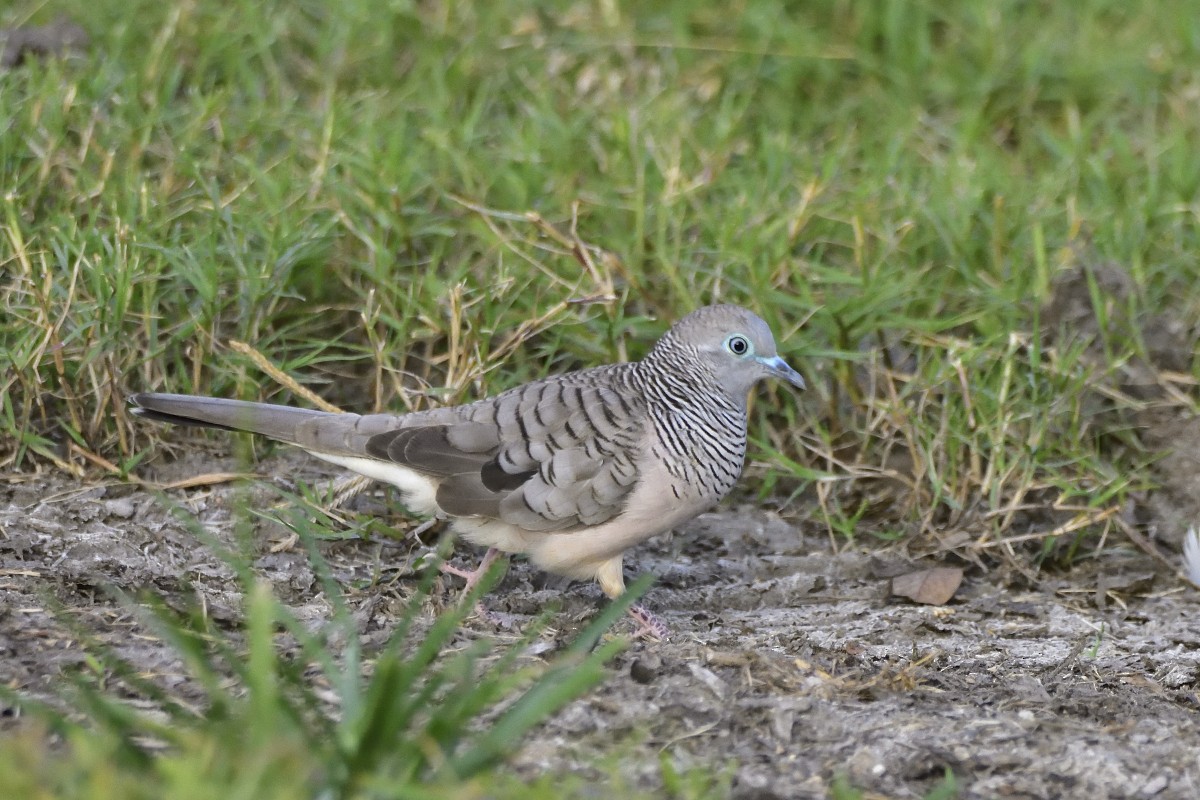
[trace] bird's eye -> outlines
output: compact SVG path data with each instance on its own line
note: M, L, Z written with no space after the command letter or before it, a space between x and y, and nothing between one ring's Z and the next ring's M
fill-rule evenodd
M751 344L744 336L738 335L732 335L725 341L725 346L728 351L737 356L743 356L750 352L751 348Z

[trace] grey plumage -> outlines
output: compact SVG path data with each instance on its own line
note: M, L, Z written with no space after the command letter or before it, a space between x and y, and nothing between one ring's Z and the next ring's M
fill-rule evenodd
M399 487L412 511L449 517L466 540L507 552L527 553L535 564L549 571L577 578L595 578L610 597L623 592L622 553L631 546L703 512L727 494L741 474L746 449L748 392L758 380L774 375L804 389L803 379L777 355L774 339L766 323L745 308L717 304L696 310L671 327L642 361L591 368L537 381L471 404L404 414L339 414L204 397L148 393L131 396L134 414L159 421L253 432L297 446L321 458Z

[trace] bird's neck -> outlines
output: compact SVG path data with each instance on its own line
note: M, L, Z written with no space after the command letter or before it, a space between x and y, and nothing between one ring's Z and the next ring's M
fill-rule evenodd
M703 369L684 369L679 362L663 365L642 361L635 375L647 403L647 413L654 430L653 454L672 477L671 490L677 497L690 496L710 502L720 499L731 489L742 469L746 449L747 414L745 397L732 398L722 390L717 378Z
M690 414L697 411L716 411L741 417L744 434L747 403L745 392L733 397L724 389L717 375L703 362L686 354L666 352L656 349L635 365L633 378L651 408L663 412Z

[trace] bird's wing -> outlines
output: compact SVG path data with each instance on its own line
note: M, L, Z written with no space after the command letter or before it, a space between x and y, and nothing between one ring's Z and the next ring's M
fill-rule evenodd
M375 434L366 441L366 454L438 478L437 505L448 515L494 518L531 531L562 532L602 523L619 514L637 478L637 457L645 437L646 419L643 401L610 387L545 380L457 410L457 421L407 427Z

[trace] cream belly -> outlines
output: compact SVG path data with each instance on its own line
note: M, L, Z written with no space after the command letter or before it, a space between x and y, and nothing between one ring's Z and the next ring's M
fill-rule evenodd
M548 534L528 550L532 562L546 571L579 579L596 579L609 596L617 596L624 589L621 574L621 558L625 551L653 536L667 531L695 516L718 501L719 497L704 499L686 496L677 499L671 488L672 479L663 466L646 459L641 466L641 478L620 515L598 526L571 532Z
M529 531L499 520L483 517L460 517L451 519L454 531L470 543L512 554L527 554L534 565L548 572L580 580L595 579L609 596L619 595L624 586L621 570L622 556L626 550L693 517L720 499L676 498L671 489L673 479L661 465L646 461L641 466L641 477L619 516L599 525L566 532ZM317 457L368 477L397 487L403 493L405 505L415 513L428 516L442 513L436 502L438 481L408 468L371 458L314 453Z

